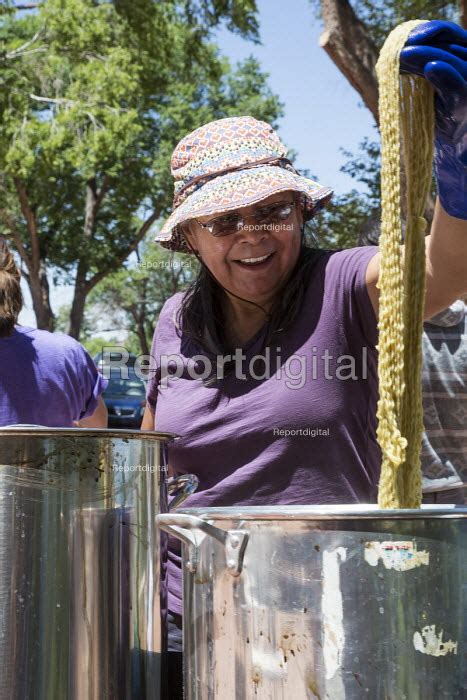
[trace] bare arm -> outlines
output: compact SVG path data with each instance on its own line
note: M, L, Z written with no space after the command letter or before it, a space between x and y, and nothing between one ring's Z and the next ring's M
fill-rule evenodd
M452 302L466 294L467 290L467 221L452 217L445 212L438 198L430 234L426 239L426 274L425 319L429 319L438 312L448 307ZM366 273L366 282L369 295L377 316L378 310L379 291L376 287L379 275L380 254L378 252L369 262Z
M426 291L425 318L430 318L436 313L448 307L452 302L461 297L467 292L467 221L452 217L445 212L438 199L430 235L426 240L426 257L427 261L426 274Z
M148 403L146 405L145 411L144 413L141 426L141 430L155 430L155 417L150 408Z
M87 428L107 428L108 422L108 411L101 395L98 400L97 406L93 414L90 416L83 418L77 423L78 427Z
M141 430L155 430L155 416L148 404L146 406L141 426ZM173 477L173 472L169 463L168 468L168 474Z

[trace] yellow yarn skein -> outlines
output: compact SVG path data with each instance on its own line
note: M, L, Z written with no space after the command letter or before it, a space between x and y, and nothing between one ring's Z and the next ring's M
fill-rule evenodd
M378 287L380 291L379 310L379 392L377 437L382 451L382 466L377 503L383 508L418 508L422 502L420 454L423 418L421 382L423 318L425 289L425 236L426 222L423 215L432 179L434 124L434 98L432 86L423 78L409 74L400 74L399 55L410 33L422 20L414 20L399 25L388 36L381 50L376 69L379 85L379 105L382 152L381 180L382 202L382 221L380 241L381 260ZM401 244L403 239L401 204L401 149L406 179L405 255L403 261Z

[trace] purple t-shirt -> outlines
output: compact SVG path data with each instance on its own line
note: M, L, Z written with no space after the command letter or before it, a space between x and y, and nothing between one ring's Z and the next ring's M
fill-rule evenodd
M73 422L90 415L95 411L99 398L108 383L98 371L93 361L81 344L69 336L62 334L49 332L18 325L10 337L0 337L0 426L15 424L33 424L51 427L71 427Z
M169 464L173 473L195 473L200 481L198 491L184 503L184 507L206 507L244 505L335 504L376 502L380 455L376 439L377 369L377 320L367 292L365 274L368 263L378 249L365 247L323 253L313 267L301 310L292 325L278 334L273 349L268 376L264 379L225 377L221 388L204 386L198 378L204 368L204 361L193 367L193 357L202 353L198 346L178 332L174 319L182 297L182 292L168 300L161 313L154 336L152 351L158 371L148 385L148 400L155 412L156 429L182 435L169 448ZM169 610L181 614L181 579L179 552L171 545L169 565ZM245 359L238 373L249 366L252 357L260 351L266 326L243 349ZM264 362L253 366L258 377L266 368ZM176 369L179 356L186 368ZM164 366L177 372L171 378Z

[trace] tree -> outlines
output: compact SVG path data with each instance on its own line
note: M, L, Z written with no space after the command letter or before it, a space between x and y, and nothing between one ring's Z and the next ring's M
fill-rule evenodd
M318 8L324 24L324 30L320 38L320 44L326 51L337 67L361 96L364 103L379 124L378 107L378 88L375 67L380 49L386 37L394 27L404 21L420 18L427 19L449 19L455 21L465 21L467 17L466 12L467 0L456 2L448 2L440 0L382 0L378 2L366 0L327 0L310 0L317 10Z
M87 308L82 324L80 341L93 358L99 353L102 352L104 347L111 346L121 345L121 341L117 336L113 336L104 338L103 335L99 335L97 330L98 322L92 309L89 314ZM68 325L70 310L70 304L64 304L59 307L55 319L55 332L59 332L66 333ZM106 334L110 331L120 331L120 327L110 328L102 328L101 333L105 330ZM132 345L131 349L127 347L130 353L135 351ZM126 340L125 345L130 345Z
M404 21L417 18L432 19L446 19L466 23L467 18L465 10L467 2L444 2L437 0L382 0L378 2L367 0L310 0L324 24L324 30L320 38L320 43L338 68L357 91L375 119L375 124L379 126L378 105L378 86L375 69L380 49L386 37L394 27ZM366 186L366 192L352 191L334 199L330 207L323 213L318 235L320 242L325 245L343 247L376 243L379 235L380 209L380 149L378 143L365 138L357 155L344 151L350 160L341 169ZM432 217L435 189L425 211L428 219Z
M113 347L121 347L122 345L121 341L115 337L105 338L93 335L88 337L84 333L81 342L82 344L93 359L100 354L104 352L106 348ZM131 354L138 354L133 347L129 346L127 342L125 341L126 350Z
M0 221L4 233L13 241L21 257L25 278L29 285L39 328L53 329L54 317L49 298L49 280L75 285L67 332L79 338L86 299L95 286L123 264L153 226L169 212L172 190L169 161L174 145L183 135L211 119L248 113L274 123L281 114L281 104L269 89L256 61L250 58L233 70L211 42L211 30L221 22L250 40L258 40L255 0L240 0L229 4L222 0L118 0L103 3L92 0L42 0L35 12L18 15L14 12L4 14L0 29L0 60L2 70L0 104Z
M354 189L342 195L334 196L329 205L321 213L316 221L312 219L307 228L311 238L310 244L323 248L345 248L376 243L379 232L380 210L380 159L379 144L367 138L360 144L358 154L353 154L341 148L341 152L350 159L340 170L348 174L357 181L365 185L365 190L361 191Z
M173 254L153 244L152 239L148 239L141 245L141 254L135 264L121 269L111 274L98 284L91 294L86 315L92 315L96 318L105 318L115 328L127 331L129 345L138 347L138 353L149 355L155 325L160 311L166 300L175 293L187 287L197 271L199 265L192 255Z

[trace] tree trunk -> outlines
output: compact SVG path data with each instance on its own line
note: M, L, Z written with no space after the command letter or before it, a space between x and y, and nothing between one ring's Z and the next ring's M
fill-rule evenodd
M142 298L129 306L123 307L131 316L134 322L134 326L133 330L136 334L140 345L141 353L144 355L149 355L150 351L151 339L148 339L146 332L147 322L147 303L146 299L148 280L145 280L142 286Z
M460 21L459 19L461 26L465 29L467 29L467 0L459 0L459 5Z
M53 312L50 303L50 293L48 280L46 270L42 260L39 265L39 271L30 271L27 277L28 284L30 291L35 315L38 328L52 332L54 330L55 320Z
M379 127L379 116L378 103L379 91L375 68L379 55L378 49L368 35L365 25L358 17L351 6L349 0L321 0L321 8L325 29L320 38L320 44L326 51L337 67L359 94L375 119ZM430 224L432 220L435 202L429 195L424 215ZM467 0L460 0L460 9L461 19L464 27L467 20ZM402 193L405 191L405 174L403 170L402 175ZM405 195L403 193L401 198L402 213L405 207Z
M147 356L150 354L151 342L152 338L148 339L146 331L147 325L147 305L148 279L143 281L142 292L142 299L139 304L139 310L136 314L135 318L136 322L136 331L142 354Z
M370 38L364 24L356 15L348 0L321 0L321 9L324 26L324 31L320 38L320 45L328 54L337 67L361 96L365 104L371 112L377 124L379 124L378 109L378 86L375 68L379 53L377 47Z
M79 340L84 314L85 304L87 296L99 282L114 271L119 269L119 267L137 247L152 225L157 219L159 215L152 213L136 232L133 242L124 250L111 267L103 269L88 278L89 268L88 264L84 257L80 259L77 270L73 300L70 315L68 331L69 335ZM95 178L89 180L86 186L85 219L83 234L86 244L93 239L97 215L110 183L107 174L99 191Z
M25 247L17 222L3 212L1 220L9 231L9 235L13 240L27 272L24 276L29 286L38 328L43 330L54 331L54 316L50 302L50 293L46 267L40 247L36 211L31 205L25 183L17 177L13 177L13 181L16 190L21 211L25 221L29 240L29 246Z
M141 317L136 324L136 329L135 329L139 342L142 354L148 356L150 353L150 345L147 338L146 333L145 325Z
M70 313L68 329L68 334L77 340L79 340L84 314L86 299L89 292L86 279L87 275L87 267L82 260L78 263L78 267L75 282L73 299Z
M96 178L90 178L86 184L85 209L85 216L83 232L84 255L79 261L75 281L74 294L70 313L68 329L68 334L79 341L84 315L86 297L92 288L87 279L89 268L87 261L85 259L87 247L94 236L97 215L100 207L109 187L109 178L105 174L100 191L97 187L97 183Z

